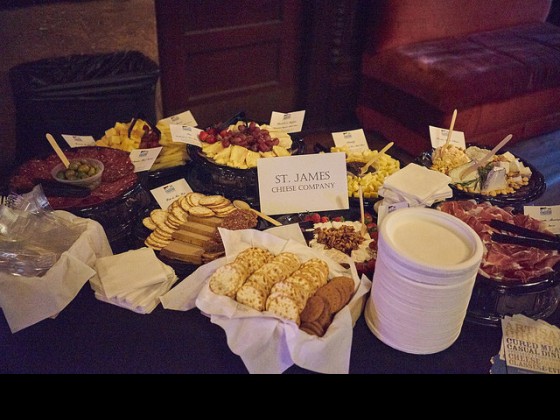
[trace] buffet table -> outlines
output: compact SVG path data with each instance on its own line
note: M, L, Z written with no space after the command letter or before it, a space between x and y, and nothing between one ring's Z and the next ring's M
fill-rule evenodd
M87 285L63 312L53 320L48 319L12 335L4 319L0 320L1 355L0 373L137 373L197 374L208 373L248 373L242 360L229 350L223 330L195 309L185 312L165 310L160 306L149 315L141 315L97 300ZM491 366L490 358L499 352L501 329L465 323L461 335L449 349L433 355L412 355L395 350L381 342L371 333L362 315L355 326L349 373L359 374L378 373L453 373L488 374ZM310 373L294 365L285 373ZM560 310L548 321L560 326Z
M4 317L0 317L0 373L88 373L92 374L131 373L141 374L156 373L180 374L191 373L248 373L240 357L234 354L228 346L224 331L196 308L185 312L164 309L161 305L148 315L140 314L97 300L87 284L63 311L54 318L45 320L12 334ZM459 337L448 349L431 355L413 355L393 349L376 338L369 329L363 315L358 319L353 332L352 347L349 372L355 374L390 373L455 373L488 374L491 367L491 358L499 352L502 333L500 328L477 324L468 320L464 324ZM330 136L310 136L307 145L309 152L316 142L328 145ZM560 327L560 308L546 321ZM314 373L293 365L285 374ZM372 147L381 148L384 142L369 138ZM411 159L397 150L397 157L404 162ZM125 249L113 249L116 254Z

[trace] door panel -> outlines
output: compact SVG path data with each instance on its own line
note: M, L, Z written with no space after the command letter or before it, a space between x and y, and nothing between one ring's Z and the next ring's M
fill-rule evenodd
M298 87L302 32L302 0L246 0L233 2L224 0L156 0L156 9L160 62L163 114L167 116L187 110L191 111L201 127L223 120L241 110L246 111L248 118L268 122L272 111L287 112L299 110Z

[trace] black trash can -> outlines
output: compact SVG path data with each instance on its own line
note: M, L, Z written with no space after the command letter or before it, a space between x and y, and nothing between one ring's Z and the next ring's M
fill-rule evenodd
M143 115L149 120L156 121L155 91L159 73L159 65L138 51L119 51L115 53L87 55L75 55L45 59L21 64L10 69L9 75L16 109L16 159L18 164L34 157L42 157L53 152L45 137L46 132L52 133L62 149L69 147L60 135L65 134L92 136L97 140L118 121L126 122L138 115Z

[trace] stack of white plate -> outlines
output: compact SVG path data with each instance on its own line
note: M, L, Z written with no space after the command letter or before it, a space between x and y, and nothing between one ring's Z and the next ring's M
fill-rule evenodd
M413 207L396 210L385 217L379 227L378 253L371 291L365 310L365 319L372 333L386 344L396 349L413 354L432 354L450 347L459 336L483 253L482 242L474 230L456 217L434 209Z

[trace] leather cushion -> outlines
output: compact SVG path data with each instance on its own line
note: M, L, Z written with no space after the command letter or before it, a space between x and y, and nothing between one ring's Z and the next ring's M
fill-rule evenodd
M493 31L488 31L463 37L449 38L406 45L382 52L375 55L363 54L362 73L367 77L392 86L441 110L467 107L488 102L498 101L548 88L560 86L560 28L546 23L535 23Z

